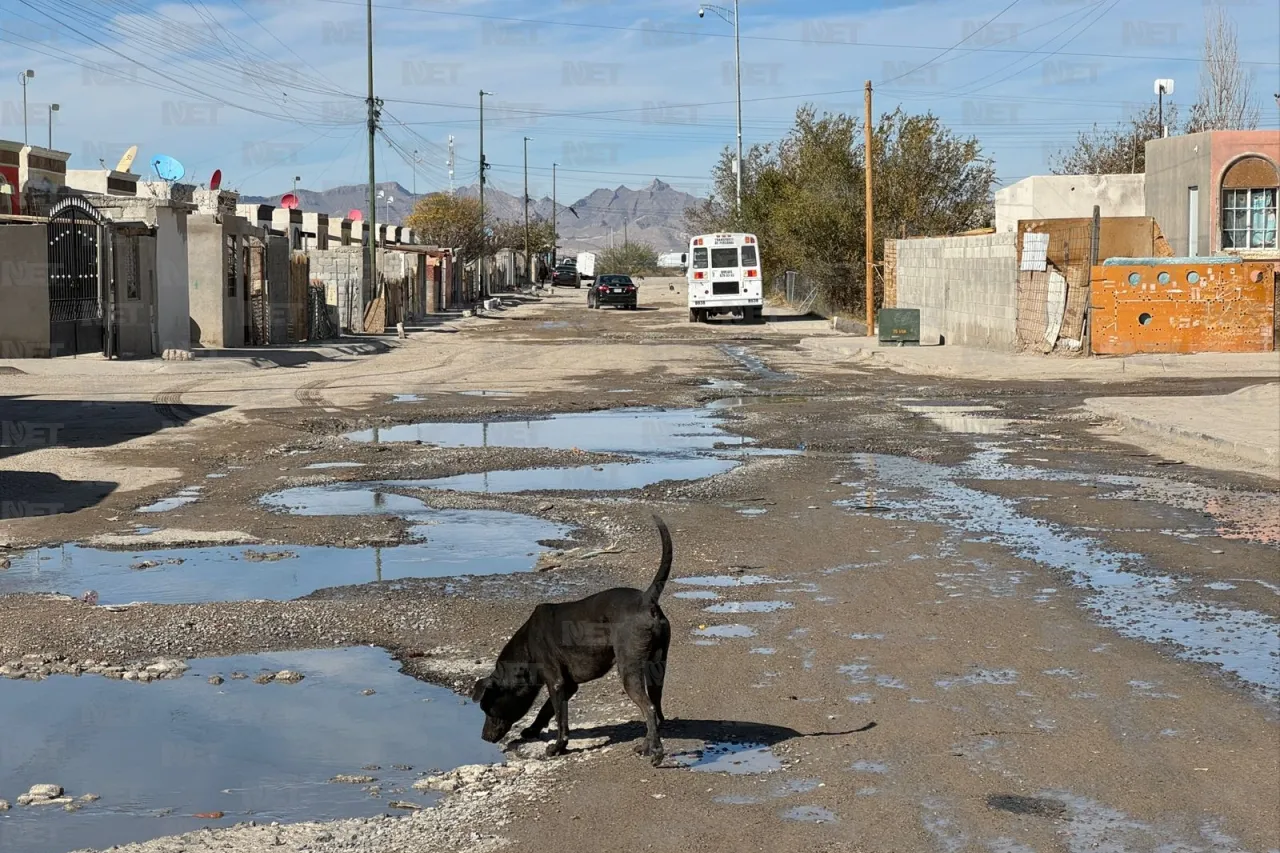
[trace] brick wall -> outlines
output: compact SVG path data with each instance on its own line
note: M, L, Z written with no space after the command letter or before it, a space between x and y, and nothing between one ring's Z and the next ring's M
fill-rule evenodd
M976 236L909 239L896 241L895 281L896 285L896 308L920 308L922 342L929 343L942 336L946 343L997 349L1014 349L1016 339L1017 279L1016 233L1002 233Z

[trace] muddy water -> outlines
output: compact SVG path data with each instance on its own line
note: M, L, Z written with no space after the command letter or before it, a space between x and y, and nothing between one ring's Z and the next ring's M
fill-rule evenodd
M57 783L73 798L94 793L102 798L71 814L59 806L17 806L0 816L0 849L8 853L62 853L66 850L101 847L253 819L262 822L368 816L384 813L393 798L428 805L432 800L409 787L425 770L501 760L501 752L477 738L482 721L478 707L460 703L452 692L398 674L398 665L382 650L358 648L199 660L183 678L143 684L93 677L58 676L39 682L0 680L0 797L11 802L33 784ZM261 669L298 671L306 677L297 684L255 684L252 679ZM330 783L339 774L373 775L381 791L372 797L368 785ZM194 814L224 811L222 820L194 818ZM221 685L207 683L214 673L226 678ZM232 679L233 671L249 674L248 679Z
M1080 480L1081 476L1012 465L1001 458L1002 450L989 448L961 466L947 467L896 456L862 455L854 460L865 476L860 482L846 484L874 494L876 503L889 508L889 515L922 523L944 523L953 530L953 544L964 537L1002 545L1016 555L1065 573L1072 584L1088 591L1084 603L1100 620L1126 637L1173 645L1184 659L1214 664L1251 685L1262 696L1273 702L1280 701L1280 623L1266 614L1193 599L1187 582L1155 570L1142 555L1112 552L1098 540L1023 514L1017 501L959 484L968 479L1043 479ZM856 510L865 499L861 496L843 504ZM1098 478L1117 485L1133 478Z
M325 588L405 578L500 574L531 570L544 549L537 542L567 538L568 528L528 516L494 511L433 510L414 498L343 485L339 487L310 487L286 490L266 496L262 501L271 507L307 515L398 514L414 523L409 532L418 541L393 547L232 546L121 551L100 550L71 544L18 553L8 571L0 573L0 594L20 592L57 592L78 596L87 589L98 591L100 604L122 604L134 602L185 603L262 599L288 600Z
M528 447L608 453L632 456L636 461L602 465L498 471L416 481L400 481L389 484L434 489L492 493L509 493L529 491L622 491L636 489L664 481L701 479L728 472L753 454L777 455L798 452L754 447L752 440L731 434L722 427L714 414L733 405L713 404L705 408L680 410L628 409L553 416L543 420L483 423L427 423L365 430L348 434L347 439L363 442L392 442L417 441L447 447Z

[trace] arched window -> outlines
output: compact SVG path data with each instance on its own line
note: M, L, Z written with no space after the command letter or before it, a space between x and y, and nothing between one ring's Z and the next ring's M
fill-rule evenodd
M1270 160L1260 156L1247 156L1234 163L1222 178L1222 249L1277 249L1277 198L1280 182L1276 167Z

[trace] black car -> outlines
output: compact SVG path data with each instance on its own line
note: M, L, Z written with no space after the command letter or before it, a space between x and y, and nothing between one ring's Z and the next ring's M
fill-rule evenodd
M576 288L581 288L581 277L578 272L575 261L567 261L559 263L554 271L552 281L555 286L572 286Z
M605 305L615 305L621 308L634 310L637 306L637 286L628 275L606 274L598 276L588 293L588 307L597 309Z

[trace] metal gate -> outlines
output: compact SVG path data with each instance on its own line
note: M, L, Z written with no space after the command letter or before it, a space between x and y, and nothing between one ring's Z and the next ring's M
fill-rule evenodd
M104 351L102 270L103 219L92 206L79 197L69 197L57 203L51 212L48 227L48 279L50 307L50 355L100 353Z

